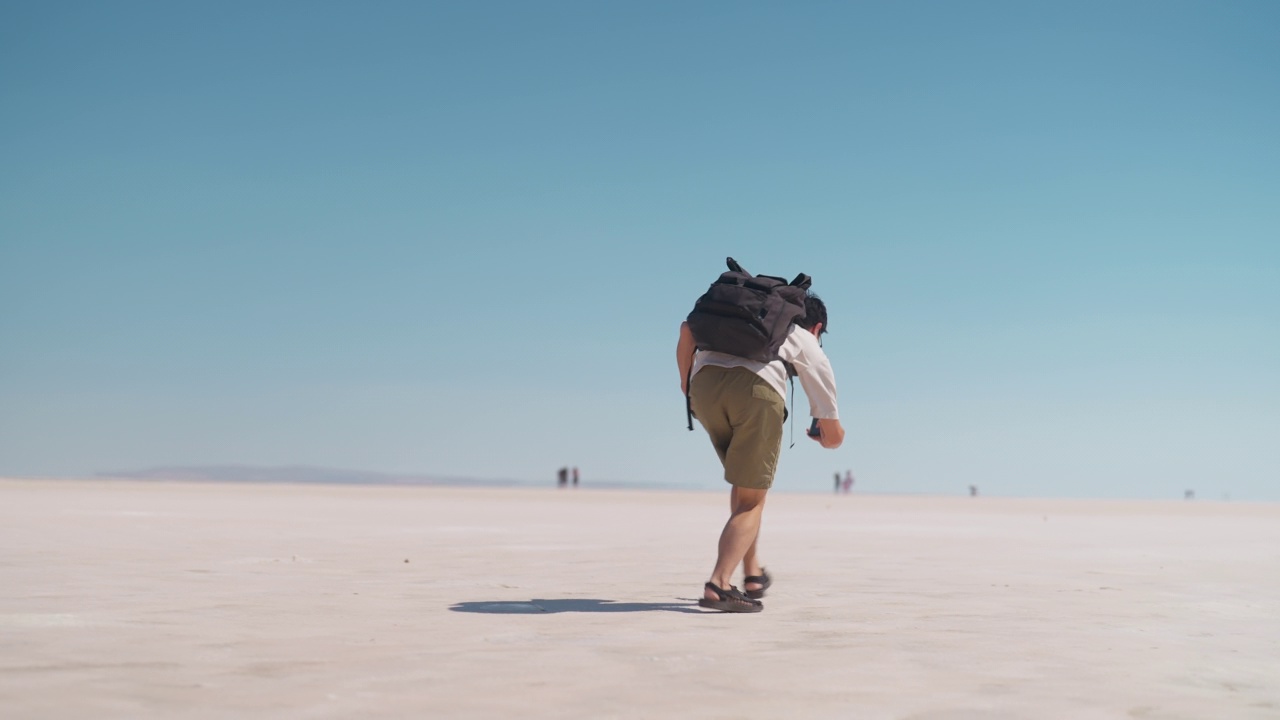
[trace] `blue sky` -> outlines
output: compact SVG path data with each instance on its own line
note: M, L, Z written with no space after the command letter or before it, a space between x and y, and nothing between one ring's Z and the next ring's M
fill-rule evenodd
M1280 44L1280 7L1273 2L511 3L10 3L0 6L0 475L72 475L173 464L306 464L398 472L552 481L557 466L579 464L586 479L720 488L718 464L703 434L686 432L673 355L678 324L730 254L756 273L812 275L832 314L826 346L836 369L848 442L832 453L801 439L783 454L779 489L825 491L832 472L852 468L866 491L1017 495L1173 498L1194 487L1200 497L1280 500Z

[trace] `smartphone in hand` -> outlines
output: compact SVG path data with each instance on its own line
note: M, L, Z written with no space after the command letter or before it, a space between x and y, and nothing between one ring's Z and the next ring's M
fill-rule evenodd
M817 438L821 437L821 431L819 425L819 418L813 418L810 426L807 432L808 435L813 438Z

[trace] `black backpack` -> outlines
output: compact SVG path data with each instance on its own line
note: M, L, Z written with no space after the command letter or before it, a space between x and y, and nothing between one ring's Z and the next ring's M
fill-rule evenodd
M778 359L778 351L794 323L804 317L806 292L811 284L811 278L802 273L789 283L783 278L764 275L754 276L743 269L732 257L726 259L729 270L721 275L697 301L687 320L698 349L720 352L762 362L769 362Z
M697 348L724 353L762 362L778 360L778 352L793 324L805 316L805 298L812 281L808 275L801 274L789 283L783 278L764 275L752 275L731 257L726 259L729 270L721 275L697 301L687 320ZM692 430L692 410L686 395L688 429ZM788 375L795 372L788 366Z

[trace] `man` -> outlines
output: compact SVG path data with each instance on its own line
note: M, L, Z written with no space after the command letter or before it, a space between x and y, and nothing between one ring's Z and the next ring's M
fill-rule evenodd
M725 480L732 485L730 496L731 515L720 536L717 560L699 605L727 612L759 612L763 607L761 600L772 581L759 561L757 541L765 497L773 481L782 444L788 362L793 366L810 402L810 415L817 419L819 434L810 436L827 449L839 448L845 435L838 417L834 374L818 339L827 330L826 304L811 292L805 298L805 317L792 326L774 361L765 363L716 352L698 351L687 322L681 326L676 356L683 390L689 395L692 411L707 432L725 470ZM732 585L732 577L740 564L744 571L743 591Z

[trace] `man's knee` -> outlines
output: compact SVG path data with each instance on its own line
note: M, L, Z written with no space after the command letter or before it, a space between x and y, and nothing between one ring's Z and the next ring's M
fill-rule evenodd
M732 512L736 514L753 511L763 506L768 489L757 489L740 487L734 486L732 493Z

